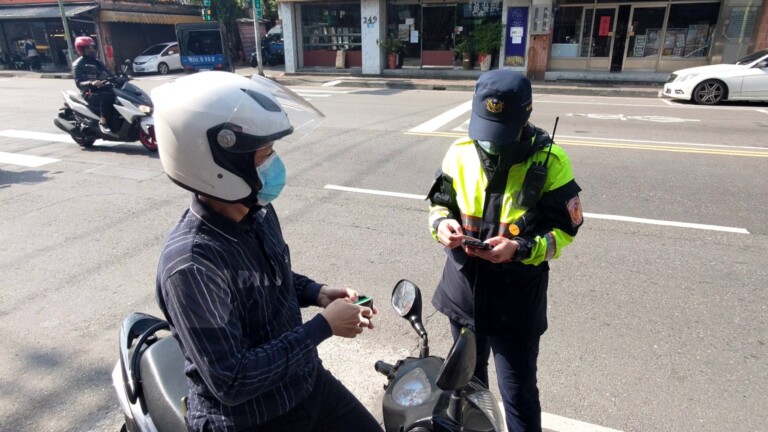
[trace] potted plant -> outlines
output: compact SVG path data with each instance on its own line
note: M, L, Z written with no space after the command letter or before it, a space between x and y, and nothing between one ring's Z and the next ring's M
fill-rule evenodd
M476 43L475 46L478 53L478 60L481 65L481 70L486 70L490 69L491 60L494 53L498 53L501 47L502 27L500 20L492 23L485 23L480 26L474 31L473 35Z
M399 54L403 51L405 45L403 41L398 38L394 37L390 37L383 41L379 41L379 45L387 52L388 58L388 68L393 69L397 68L398 64L398 58Z
M471 56L474 49L474 41L471 37L467 36L460 36L457 38L457 42L455 46L455 52L458 53L462 60L462 66L464 70L468 70L472 69L472 60Z

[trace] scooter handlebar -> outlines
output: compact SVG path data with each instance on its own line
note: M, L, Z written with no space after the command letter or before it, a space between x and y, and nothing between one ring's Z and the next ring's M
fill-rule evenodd
M375 363L375 370L385 376L389 376L392 372L394 370L394 366L390 364L380 360Z

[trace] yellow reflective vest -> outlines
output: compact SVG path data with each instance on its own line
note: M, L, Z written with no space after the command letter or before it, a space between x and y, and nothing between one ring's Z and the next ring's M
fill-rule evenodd
M444 217L459 220L466 234L482 240L495 236L518 237L510 231L510 226L530 209L516 205L528 169L534 163L544 162L550 146L542 147L524 162L514 165L509 169L500 202L492 208L496 215L487 215L487 198L486 193L489 183L473 140L465 138L455 141L447 152L442 163L441 174L435 182L443 182L442 192L452 195L451 204L443 205L432 200L429 217L430 228L433 236L437 240L436 226ZM542 198L537 206L543 212L540 224L531 233L518 235L529 243L530 254L521 260L523 264L538 265L548 260L559 257L563 248L572 242L578 228L583 223L578 195L580 188L575 184L569 158L560 147L552 143L551 154L547 162L548 172L541 194ZM544 198L549 192L554 192L551 199ZM537 135L530 138L534 146Z

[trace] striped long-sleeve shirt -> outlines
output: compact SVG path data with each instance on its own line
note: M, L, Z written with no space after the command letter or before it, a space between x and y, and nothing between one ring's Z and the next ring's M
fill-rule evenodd
M321 365L316 346L333 334L327 321L320 314L303 324L299 307L315 304L321 285L292 271L288 246L284 242L277 217L271 205L251 214L242 222L236 223L211 210L195 198L167 239L159 262L157 285L158 300L186 359L185 371L190 385L188 421L195 430L240 431L286 412L310 393L316 374Z

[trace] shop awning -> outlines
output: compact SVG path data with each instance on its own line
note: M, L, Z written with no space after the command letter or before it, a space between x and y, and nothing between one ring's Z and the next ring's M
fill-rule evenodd
M162 24L171 25L179 23L189 23L202 22L202 17L198 15L182 15L166 14L144 13L106 10L102 10L100 14L101 22L119 22L128 23L151 24Z
M61 18L59 7L56 5L48 6L30 6L18 7L14 6L8 7L0 7L0 20L40 19ZM91 4L89 5L72 5L64 6L65 14L68 17L74 17L86 12L96 9L96 5Z

